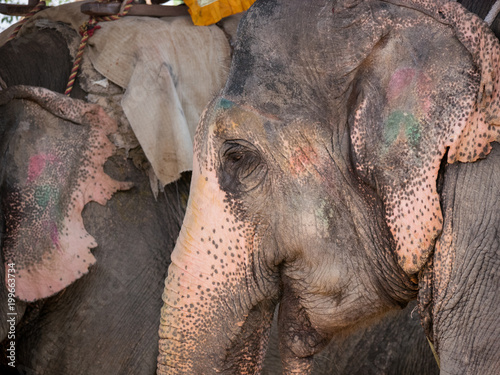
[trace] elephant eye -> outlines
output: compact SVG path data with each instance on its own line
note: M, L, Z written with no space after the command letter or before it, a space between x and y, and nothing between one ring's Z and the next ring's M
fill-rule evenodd
M267 167L262 158L258 150L251 143L241 140L233 140L231 141L226 141L223 146L221 152L221 166L219 172L219 181L223 190L234 194L246 192L252 190L258 186L265 176L267 172Z

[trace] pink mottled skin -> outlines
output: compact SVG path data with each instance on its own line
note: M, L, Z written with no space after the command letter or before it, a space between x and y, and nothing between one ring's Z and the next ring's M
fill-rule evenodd
M96 262L90 250L97 245L92 236L85 230L81 214L84 207L90 200L104 205L116 190L125 190L131 187L129 183L115 181L103 172L104 162L114 153L114 147L106 136L116 131L117 125L99 106L89 104L54 93L46 89L20 86L4 92L4 98L12 100L26 97L26 108L30 108L31 113L40 113L44 116L54 116L49 126L65 126L62 120L80 124L88 129L88 133L67 142L75 142L78 147L77 156L80 160L64 160L65 155L70 155L75 150L67 149L63 142L55 141L48 135L47 142L41 143L37 147L51 147L55 150L46 149L30 157L26 169L26 183L17 187L19 191L15 197L16 205L12 206L13 215L7 212L7 240L4 250L7 263L16 263L16 295L20 300L32 301L50 296L60 291L87 272L90 265ZM38 217L34 217L30 212L39 212Z
M252 286L248 285L253 251L254 233L251 228L242 226L229 211L225 201L225 193L219 189L216 173L200 166L195 158L191 188L198 193L191 197L181 231L171 258L163 301L162 315L177 323L171 324L162 319L160 331L159 353L159 365L158 369L160 373L170 373L171 368L188 373L195 373L202 364L195 361L184 362L181 358L199 348L200 333L211 337L204 345L207 351L213 350L222 345L230 345L230 341L241 334L246 317L244 313L233 315L228 323L232 325L232 331L225 338L217 336L217 328L222 322L217 311L210 311L209 306L210 301L222 294L231 292L231 288L238 287L243 291ZM169 339L175 337L180 330L187 331L180 347ZM203 310L207 318L201 321L195 313ZM256 368L238 371L242 374L255 373ZM220 372L219 363L213 363L213 371ZM264 347L267 336L263 335L262 342L256 344ZM272 313L263 325L269 326ZM251 300L241 302L252 304ZM213 323L207 324L207 319ZM227 256L222 256L223 251Z

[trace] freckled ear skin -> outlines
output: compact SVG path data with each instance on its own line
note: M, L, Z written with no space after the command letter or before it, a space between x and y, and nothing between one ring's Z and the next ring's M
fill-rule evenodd
M0 121L2 160L1 201L5 227L2 242L2 249L5 267L14 262L16 271L16 297L22 300L31 301L47 297L58 292L86 273L95 260L89 249L98 246L84 227L81 213L86 203L94 201L104 205L116 191L131 188L129 183L115 181L104 173L103 165L115 150L106 135L116 131L116 124L99 106L72 99L45 89L25 86L18 86L0 93Z
M442 228L442 217L436 185L436 181L441 161L448 149L448 162L472 162L487 155L491 148L490 142L500 139L499 115L500 111L499 86L500 43L481 20L454 2L407 0L389 0L384 2L396 5L384 10L391 13L391 30L374 45L372 53L361 65L354 83L350 100L351 110L350 124L355 166L362 179L376 188L384 201L386 220L395 241L396 253L400 265L409 275L418 272L425 263Z

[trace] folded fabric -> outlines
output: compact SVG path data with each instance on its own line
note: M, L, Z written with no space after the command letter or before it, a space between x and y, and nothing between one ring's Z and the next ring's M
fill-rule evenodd
M157 177L163 185L175 181L181 173L192 169L194 133L202 112L213 96L222 88L227 76L230 60L230 47L224 31L215 25L203 27L194 26L189 16L161 18L127 16L119 20L98 23L102 27L90 38L84 54L89 57L95 70L125 90L121 106ZM23 29L33 26L38 19L45 19L70 24L76 31L89 18L80 12L81 1L47 9L35 15L23 27L19 35L23 34ZM0 38L0 46L4 38L4 32Z

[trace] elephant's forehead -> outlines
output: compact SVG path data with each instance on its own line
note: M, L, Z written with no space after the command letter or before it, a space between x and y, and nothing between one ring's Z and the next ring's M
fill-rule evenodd
M312 135L316 133L324 120L324 115L304 108L299 108L291 106L285 107L285 111L279 116L268 112L257 103L253 103L245 98L228 99L224 97L219 98L213 108L212 128L212 132L224 139L238 139L242 137L247 138L248 141L257 143L261 140L267 140L268 143L281 143L285 139L299 134L306 135Z

